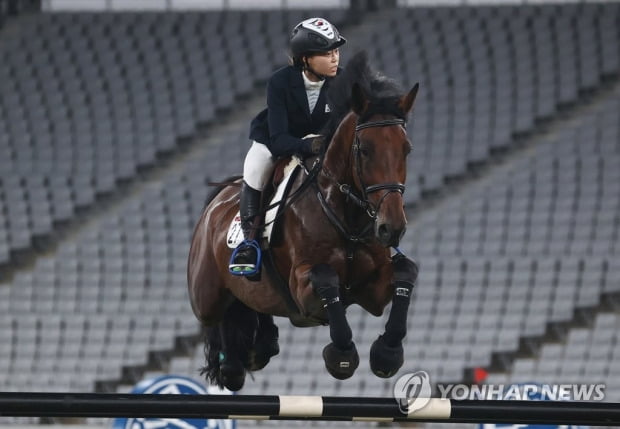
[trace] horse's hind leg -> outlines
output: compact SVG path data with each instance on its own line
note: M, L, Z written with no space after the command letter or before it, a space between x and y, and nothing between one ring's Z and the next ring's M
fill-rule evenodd
M226 388L232 391L240 390L243 386L246 374L245 365L248 359L248 352L252 346L257 326L257 320L256 313L237 300L227 309L222 322L206 329L205 347L206 365L201 371L211 383L217 384L221 388Z
M325 264L319 264L312 268L310 276L313 290L323 301L327 310L329 320L331 343L324 348L323 353L326 368L331 375L338 379L346 379L352 376L359 364L359 357L355 345L352 340L352 332L345 315L345 311L339 296L339 283L338 276L333 268Z
M406 334L407 326L407 315L410 302L410 295L418 275L418 267L416 263L401 254L396 254L392 260L393 268L394 294L392 300L392 307L385 328L385 332L372 344L370 352L370 365L373 373L379 377L386 378L393 376L400 369L404 361L402 341Z
M246 367L250 371L256 371L265 367L269 362L271 358L279 353L278 336L278 327L274 324L272 315L258 313L258 328L253 347L249 354L249 358Z

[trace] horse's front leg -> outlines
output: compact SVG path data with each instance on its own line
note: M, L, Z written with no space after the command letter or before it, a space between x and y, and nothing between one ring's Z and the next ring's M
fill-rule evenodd
M326 264L320 264L312 267L310 274L310 280L313 291L322 301L328 315L331 343L323 349L323 356L327 370L334 377L338 379L346 379L352 376L359 364L359 357L355 345L352 340L352 332L346 317L344 307L340 299L338 275L332 267Z
M404 361L402 341L407 331L407 316L411 293L418 275L418 267L416 263L401 254L397 254L392 259L394 292L392 300L392 305L384 334L379 336L371 346L370 355L370 365L373 373L379 377L386 378L392 377L400 369Z

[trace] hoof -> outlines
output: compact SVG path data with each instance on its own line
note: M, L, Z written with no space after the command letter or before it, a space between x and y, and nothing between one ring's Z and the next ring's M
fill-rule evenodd
M239 360L234 361L225 361L220 364L220 368L221 384L226 388L231 391L238 391L243 387L245 379L245 370L243 366Z
M359 357L355 346L352 342L351 348L347 350L338 349L332 342L323 349L323 356L327 370L334 378L343 380L351 377L359 365Z
M254 349L250 351L248 359L248 365L245 367L250 371L257 371L264 368L269 362L271 358L279 353L278 337L263 342L259 342L255 345Z
M378 339L373 342L370 352L370 365L371 369L376 376L383 378L388 378L393 376L402 366L404 362L404 353L402 343L400 343L396 346L390 346L384 341L383 336L379 336Z

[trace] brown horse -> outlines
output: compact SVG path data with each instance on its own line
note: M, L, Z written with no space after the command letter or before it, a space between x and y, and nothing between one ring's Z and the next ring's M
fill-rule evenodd
M405 94L390 80L370 70L365 53L354 56L343 72L332 83L329 93L333 121L325 132L329 143L313 165L295 178L291 190L295 198L289 198L278 229L278 238L272 241L265 261L271 260L273 269L263 273L258 283L228 273L228 263L231 253L226 243L228 226L238 211L239 189L237 184L220 187L210 196L194 232L189 256L188 271L189 294L194 313L205 327L205 345L206 365L203 371L211 382L237 391L243 386L246 372L263 368L272 356L279 352L277 328L271 315L286 317L296 326L329 325L332 343L324 348L323 355L328 373L339 379L349 378L358 366L359 360L345 312L346 306L356 303L375 316L380 316L388 303L393 302L384 333L372 345L370 356L371 369L379 377L392 377L403 364L402 340L406 333L406 321L411 292L417 276L417 264L399 253L392 257L390 248L398 245L406 226L402 195L406 178L407 156L412 148L405 130L405 120L414 103L418 84Z

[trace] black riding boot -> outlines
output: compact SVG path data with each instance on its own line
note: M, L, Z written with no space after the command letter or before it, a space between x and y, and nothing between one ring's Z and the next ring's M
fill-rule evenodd
M240 195L240 209L241 225L245 240L235 249L229 267L232 274L246 276L254 276L260 268L258 265L258 241L257 243L255 220L260 208L261 191L252 188L244 181L241 188Z

